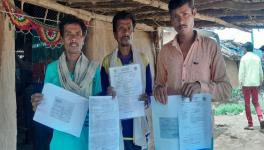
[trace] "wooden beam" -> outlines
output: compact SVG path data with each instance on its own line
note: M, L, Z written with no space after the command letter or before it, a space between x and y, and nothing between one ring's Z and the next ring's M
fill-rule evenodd
M264 9L262 10L249 11L245 11L241 10L242 11L232 10L216 9L212 9L208 10L198 11L202 14L207 15L211 15L217 17L224 17L229 16L227 17L240 16L264 16Z
M70 3L84 3L87 2L85 3L89 2L93 3L102 2L109 2L114 0L52 0L54 1L58 1Z
M56 11L65 13L66 14L71 14L79 18L84 20L89 21L93 18L98 18L96 19L102 20L107 22L111 22L111 18L106 17L106 16L97 15L90 12L81 10L79 9L75 9L65 6L61 4L59 4L53 1L47 0L22 0L26 3L28 3L39 6Z
M220 24L230 28L236 28L240 30L248 32L247 30L233 24L227 22L221 19L215 17L207 16L201 14L197 14L196 17L196 19L202 20L206 20L217 23L218 24ZM134 0L132 1L140 3L146 5L147 5L158 8L168 11L168 5L167 3L156 0Z
M95 3L104 2L110 2L114 0L52 0L50 1L58 2L62 2L71 4L74 3L85 3L89 2L95 4Z
M32 4L35 5L49 9L67 14L70 14L79 18L86 21L90 21L91 19L95 19L106 22L112 22L112 16L108 16L96 14L91 12L79 9L76 9L68 7L50 0L22 0L26 3ZM154 28L150 26L143 24L137 24L136 29L146 31L154 31Z
M133 0L131 1L137 2L142 4L147 5L154 7L159 8L163 10L167 10L168 12L168 4L164 2L157 0Z
M222 1L226 1L224 0L195 0L194 4L196 5L194 6L198 6L206 4L211 3Z
M99 8L97 9L104 8L121 8L130 7L137 8L141 6L137 5L139 4L132 1L125 1L119 0L107 1L107 0L103 2L89 1L87 1L82 3L78 2L72 2L68 1L60 3L63 4L64 4L73 8L85 8L83 7L90 8Z
M209 16L201 15L198 13L197 15L196 13L196 18L200 20L202 20L214 22L218 24L224 25L224 26L232 28L236 28L243 31L247 32L251 32L247 30L238 26L227 22L221 19Z
M86 8L88 7L84 7L81 9L88 11L95 12L100 14L100 12L110 14L115 14L116 12L123 11L129 11L129 12L134 10L135 8L133 7L129 8L123 7L125 8L109 8L111 7L107 8L96 8L92 7Z
M212 9L223 9L240 10L248 10L246 11L253 10L260 10L264 8L264 2L249 2L251 3L245 2L238 2L227 0L229 1L220 1L208 3L204 5L201 5L197 6L198 11L199 10Z
M255 17L257 18L253 17L255 18L250 18L246 19L242 18L237 19L239 18L234 19L232 18L233 19L228 19L228 22L233 22L237 24L259 24L257 23L262 24L264 23L264 17Z
M242 23L238 23L239 26L245 28L255 28L264 29L263 23L252 23L252 21L250 21L251 24L248 24L249 22L243 21ZM206 21L202 21L198 20L200 21L196 21L195 27L199 28L202 27L215 27L218 25L215 23ZM220 27L225 27L222 25L218 26L220 25L217 26ZM262 22L264 22L263 20Z

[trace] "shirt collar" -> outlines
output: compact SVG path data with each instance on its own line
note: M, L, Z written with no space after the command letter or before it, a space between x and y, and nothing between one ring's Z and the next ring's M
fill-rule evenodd
M201 39L201 35L195 30L194 29L195 37L195 41L199 41ZM177 36L179 35L176 35L173 40L172 42L172 46L175 46L179 45L178 41L177 40Z
M118 49L117 56L121 59L131 59L132 57L132 53L133 55L132 49L129 54L130 55L124 56L122 56L120 51Z

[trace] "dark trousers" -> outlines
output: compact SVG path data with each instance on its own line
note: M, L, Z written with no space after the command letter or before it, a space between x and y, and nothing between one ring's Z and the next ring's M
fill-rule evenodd
M139 146L134 145L133 141L131 140L124 140L124 150L141 150L141 147Z
M34 138L33 142L34 146L34 150L49 150L49 147L53 132L53 130L52 129L48 127L43 125L36 122L34 122Z
M33 125L33 142L34 150L49 150L49 147L50 143L53 133L53 129L50 128L46 126L32 120L32 118L31 118ZM43 86L43 84L39 83L38 84L34 84L33 87L32 93L31 95L37 92L41 93ZM31 109L32 111L32 106Z

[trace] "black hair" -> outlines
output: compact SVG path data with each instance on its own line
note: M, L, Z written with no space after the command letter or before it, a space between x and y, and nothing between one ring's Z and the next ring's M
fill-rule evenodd
M113 18L112 22L113 28L113 32L116 32L117 30L117 24L118 20L129 19L133 20L132 21L133 29L134 29L136 24L136 20L134 15L128 12L122 11L117 13L116 13L114 17Z
M262 45L259 49L262 51L264 51L264 45Z
M186 4L190 5L188 6L193 9L194 7L194 0L170 0L168 5L169 13L170 13L175 9L179 8L184 5Z
M252 43L250 42L248 42L243 45L243 46L246 50L248 52L253 52L253 50L254 48Z
M82 34L83 36L86 35L87 29L87 28L84 22L82 22L84 21L74 16L70 15L66 15L60 20L59 27L60 33L63 38L64 36L64 26L68 24L76 24L80 25L80 26L82 30Z

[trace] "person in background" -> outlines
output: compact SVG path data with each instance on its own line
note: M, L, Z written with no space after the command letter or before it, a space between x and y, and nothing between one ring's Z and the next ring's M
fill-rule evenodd
M264 62L264 45L263 45L259 48L262 52L262 54L261 61Z
M244 94L245 106L245 110L248 123L248 124L244 129L248 130L252 130L254 129L253 124L250 106L250 99L252 96L252 102L254 106L257 113L258 119L259 120L261 129L264 129L264 123L262 111L260 104L259 106L258 98L259 88L261 87L263 80L263 72L260 58L255 54L253 52L253 44L249 42L247 42L244 46L247 52L246 53L241 59L240 61L239 72L239 83L242 88L243 96Z

